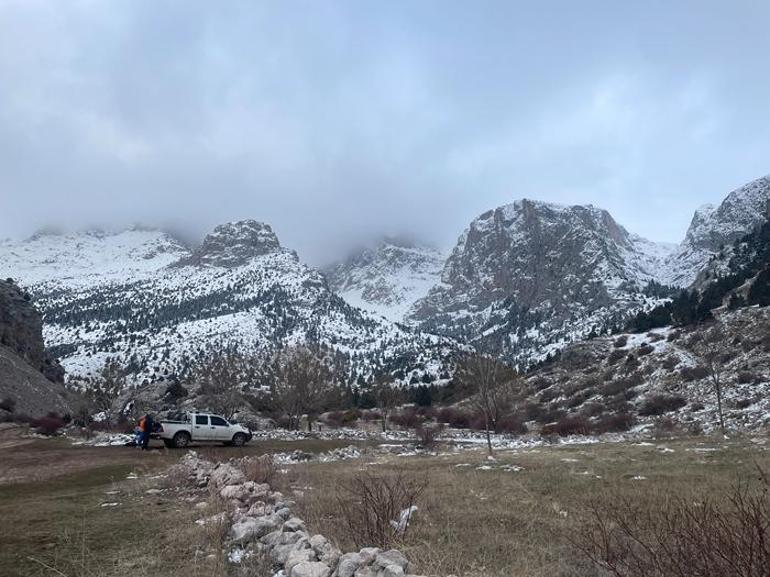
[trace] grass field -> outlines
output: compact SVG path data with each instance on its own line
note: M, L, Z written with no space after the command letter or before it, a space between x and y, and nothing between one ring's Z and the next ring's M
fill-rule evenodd
M400 469L427 482L415 520L402 545L415 570L422 574L470 576L491 575L511 576L598 575L570 547L569 538L586 503L619 495L651 503L659 502L666 494L722 495L739 479L756 475L757 466L770 470L770 457L764 446L751 439L723 440L703 438L661 440L649 445L628 443L557 446L497 453L497 461L488 461L482 450L427 457L382 457L331 463L311 463L284 467L275 482L284 493L295 493L299 512L311 530L335 539L345 551L353 549L349 528L338 513L339 488L363 468L386 471ZM0 445L0 467L12 466L15 478L0 485L0 575L15 576L223 576L230 575L216 536L193 521L214 511L193 506L201 497L167 489L159 493L147 490L167 487L169 482L158 475L181 456L179 451L158 450L152 455L121 447L79 448L58 440L36 440L22 446ZM219 459L284 450L327 450L345 443L299 441L256 444L245 450L210 448L202 451L207 457Z

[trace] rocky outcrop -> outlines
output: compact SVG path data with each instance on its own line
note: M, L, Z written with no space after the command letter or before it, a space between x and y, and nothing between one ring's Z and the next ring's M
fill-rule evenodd
M42 320L40 314L32 304L30 295L18 287L11 279L0 281L0 344L10 349L34 368L41 372L52 382L63 382L64 372L58 362L46 354L42 334Z
M239 560L252 555L263 555L272 566L273 572L284 577L404 577L408 576L409 562L399 550L382 550L374 547L364 548L357 552L343 553L322 535L310 535L304 522L292 513L294 503L266 484L247 481L235 463L222 463L217 465L202 459L193 451L185 455L177 466L186 472L193 483L219 495L228 505L227 515L231 522L229 540L231 549L230 558Z
M30 296L10 280L0 281L0 399L10 399L15 405L15 412L36 415L50 411L62 412L67 409L63 386L63 370L58 362L48 357L45 351L42 335L42 319L32 304Z
M487 212L475 219L461 236L444 268L440 283L423 299L416 304L412 317L424 330L470 341L485 351L500 353L513 360L527 361L548 345L575 340L592 332L603 330L632 310L646 306L649 301L644 292L647 283L652 280L668 249L629 233L614 221L608 212L592 206L562 206L525 199Z
M663 267L660 280L665 284L682 287L689 287L711 259L724 247L734 242L765 222L770 206L770 175L751 182L731 192L719 206L707 205L699 208L694 215L684 240L668 259Z
M207 235L201 245L193 252L191 256L180 260L176 265L210 266L232 268L247 264L252 258L280 251L281 247L279 240L269 225L252 220L244 220L217 226L214 231Z

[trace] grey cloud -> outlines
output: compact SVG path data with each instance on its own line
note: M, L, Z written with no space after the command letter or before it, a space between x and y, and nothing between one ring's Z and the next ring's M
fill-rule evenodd
M120 225L135 221L173 225L201 234L222 220L252 217L271 222L285 243L313 262L323 262L368 237L409 232L449 246L471 218L489 208L526 196L558 202L595 204L609 209L626 228L657 240L678 241L697 205L718 200L736 186L769 172L770 40L764 30L770 11L768 4L752 2L611 3L562 1L535 8L508 2L226 2L0 2L0 236L26 234L45 223Z

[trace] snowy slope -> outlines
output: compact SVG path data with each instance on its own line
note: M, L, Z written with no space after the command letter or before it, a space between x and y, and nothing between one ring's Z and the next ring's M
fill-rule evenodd
M690 286L712 258L717 255L722 247L730 244L752 231L755 227L763 223L767 214L770 201L770 176L765 176L749 183L731 192L719 206L707 205L701 207L696 211L683 241L676 250L666 261L660 273L660 280L665 284L682 287Z
M441 252L433 248L394 238L384 238L375 248L365 248L355 252L347 259L328 268L325 272L333 290L352 305L385 317L394 322L403 322L416 301L427 295L428 291L439 281L445 257Z
M353 307L330 291L323 274L301 263L295 252L281 246L269 226L251 220L219 226L191 253L162 232L128 231L112 235L77 235L38 237L25 242L0 244L0 273L18 279L34 296L45 317L45 336L48 347L59 355L72 380L96 375L108 357L118 357L129 366L135 382L152 381L183 373L202 350L234 345L244 350L312 340L328 344L355 360L353 378L387 370L408 381L413 373L439 375L453 345L445 339L412 332Z

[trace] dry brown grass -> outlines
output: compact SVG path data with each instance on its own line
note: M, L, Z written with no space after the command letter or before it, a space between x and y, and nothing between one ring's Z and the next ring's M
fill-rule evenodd
M420 574L472 576L480 575L521 576L599 576L599 572L572 547L569 539L591 502L611 490L635 500L641 506L659 502L663 495L674 493L685 496L708 493L724 499L738 477L753 474L755 462L769 464L768 454L743 441L719 444L723 449L707 452L718 444L716 440L673 439L654 446L626 444L545 447L529 451L500 453L497 462L487 462L481 452L434 458L394 459L379 464L365 465L359 462L299 465L290 471L292 485L302 490L298 503L310 530L331 537L346 551L355 547L339 514L336 488L363 470L401 468L407 473L426 477L428 484L412 527L401 546ZM505 465L524 467L516 473ZM675 452L662 452L663 444Z

